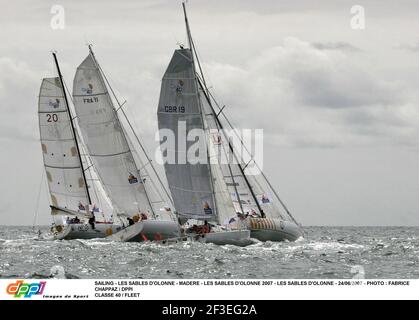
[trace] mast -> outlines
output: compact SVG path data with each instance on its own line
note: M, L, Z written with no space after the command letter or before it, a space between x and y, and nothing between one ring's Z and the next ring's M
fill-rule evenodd
M192 55L192 61L194 66L194 52L195 54L196 60L199 68L203 83L201 83L200 79L195 75L196 80L199 85L203 88L204 95L210 107L214 114L214 116L221 130L223 130L223 127L213 107L207 91L208 91L205 80L203 72L192 38L188 20L186 10L185 3L182 1L182 5L184 13L186 26L188 37L189 45ZM242 175L254 200L261 215L264 219L265 215L259 203L250 183L245 175L244 170L239 163L237 164ZM230 141L229 142L229 147L235 156L235 153ZM239 196L237 192L239 204L240 202ZM201 112L202 115L202 109Z
M192 38L190 29L188 20L187 15L186 9L185 2L182 2L182 4L184 15L185 22L186 26L188 41L190 50L192 51ZM193 61L193 57L192 55L192 59Z
M204 119L199 91L198 79L196 75L196 72L194 60L194 51L193 47L194 47L191 33L188 19L186 9L185 2L182 2L182 4L184 15L189 46L191 53L192 66L194 75L197 93L199 107L203 126L205 122ZM211 164L209 156L208 147L207 150L207 158L210 180L211 180L212 194L214 205L216 209L216 216L220 216L218 214L218 206L216 200L215 192L215 188L213 176L211 168Z
M77 151L81 167L82 175L89 203L90 206L92 203L90 195L88 188L87 181L84 169L79 146L77 139L76 131L74 126L73 119L74 119L71 113L70 107L69 106L64 83L63 79L57 58L56 54L57 53L53 52L52 53L57 70L63 92L63 94L68 114L69 114L71 127L74 138Z

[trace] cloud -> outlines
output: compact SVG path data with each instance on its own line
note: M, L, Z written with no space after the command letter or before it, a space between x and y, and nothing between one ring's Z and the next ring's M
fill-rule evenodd
M419 42L415 42L417 43L403 44L399 44L396 48L403 50L414 52L418 52L419 50Z
M270 48L251 58L241 67L216 63L210 63L206 66L219 97L226 97L222 104L227 104L231 114L242 127L255 127L264 128L266 133L272 135L272 141L284 145L330 147L349 145L372 145L376 143L390 144L399 143L411 144L416 137L418 121L411 121L413 115L419 117L418 112L412 103L408 103L406 91L400 83L391 79L384 79L377 74L372 73L364 64L360 63L344 50L326 50L317 48L310 43L296 38L286 38L281 45Z
M7 140L11 139L28 140L32 140L36 139L38 130L34 120L37 119L37 96L41 79L26 63L14 60L10 58L0 57L0 73L3 77L0 77L0 104L2 107L2 115L0 119L0 137Z
M311 45L315 48L321 50L338 50L350 52L359 52L362 50L361 49L349 43L345 42L313 42Z

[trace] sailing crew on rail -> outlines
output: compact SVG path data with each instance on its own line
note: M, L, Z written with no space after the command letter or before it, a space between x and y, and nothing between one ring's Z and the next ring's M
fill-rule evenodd
M134 220L130 217L127 217L127 218L129 225L130 226L135 224Z
M93 215L89 218L88 222L91 226L94 231L95 227L95 222L96 220L95 215L93 210L91 214Z

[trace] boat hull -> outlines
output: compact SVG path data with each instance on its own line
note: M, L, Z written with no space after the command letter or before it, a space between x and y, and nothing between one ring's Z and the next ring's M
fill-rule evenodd
M100 238L104 238L111 235L116 233L122 230L122 226L113 224L102 224L96 223L94 229L88 224L75 224L65 225L62 231L55 234L55 239L58 240L88 239Z
M176 222L168 220L144 220L139 223L143 224L143 228L139 234L128 241L136 242L151 241L159 241L169 239L177 238L181 236L179 226Z
M251 233L251 237L257 239L261 241L273 241L277 242L284 241L295 241L301 237L303 237L303 233L300 227L295 224L291 222L279 219L261 218L250 218L248 225L249 229Z
M212 243L218 245L227 245L246 246L251 244L254 242L250 238L250 230L231 230L229 231L213 232L195 236L194 239L201 242L208 243Z

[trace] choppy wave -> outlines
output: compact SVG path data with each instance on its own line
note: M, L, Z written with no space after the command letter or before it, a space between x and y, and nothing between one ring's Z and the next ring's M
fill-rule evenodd
M104 241L100 239L61 241L39 241L30 227L0 227L0 278L45 278L49 277L62 278L351 278L361 269L366 278L419 278L419 228L367 227L311 227L306 229L308 237L295 242L259 242L247 247L225 246L188 242L165 245L154 243L120 243Z

